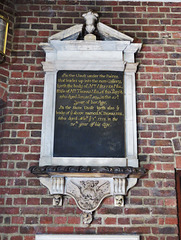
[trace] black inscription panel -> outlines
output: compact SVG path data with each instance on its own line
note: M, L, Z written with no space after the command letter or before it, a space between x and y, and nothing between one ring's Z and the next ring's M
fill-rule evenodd
M59 71L57 74L56 99L55 118L54 145L54 157L125 157L124 122L124 105L123 72L113 71Z

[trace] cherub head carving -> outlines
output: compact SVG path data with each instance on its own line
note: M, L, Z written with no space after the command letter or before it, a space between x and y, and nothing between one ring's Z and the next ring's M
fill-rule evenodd
M98 14L93 12L92 10L89 10L89 12L82 15L84 18L86 22L86 28L85 26L86 31L90 34L94 32L95 28L95 24L98 18Z

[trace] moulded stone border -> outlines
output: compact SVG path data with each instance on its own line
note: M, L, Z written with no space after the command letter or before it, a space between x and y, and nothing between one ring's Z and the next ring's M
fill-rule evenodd
M73 234L67 235L56 235L48 234L46 235L36 235L35 240L68 240L94 240L92 239L99 240L139 240L140 238L140 236L138 235L71 235Z
M50 40L48 44L40 44L46 53L46 62L42 62L45 73L44 100L43 113L42 130L41 147L40 166L51 165L55 166L59 164L67 166L67 165L80 166L83 164L85 166L109 166L110 164L116 166L127 166L138 167L137 152L136 116L135 73L137 69L137 63L135 63L135 53L140 50L142 44L132 43L129 41L94 41L90 42L82 41L62 41L58 40ZM56 78L58 70L74 70L95 71L99 70L114 71L124 71L124 90L125 112L125 131L126 153L125 158L92 158L84 157L80 158L62 157L53 157L54 125L55 106L56 86ZM66 59L71 51L71 60ZM77 60L79 55L82 60ZM89 55L86 54L88 50ZM104 58L107 59L103 61Z

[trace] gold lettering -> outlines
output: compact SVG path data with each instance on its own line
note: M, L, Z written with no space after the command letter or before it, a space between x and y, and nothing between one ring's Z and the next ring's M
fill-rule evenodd
M122 81L119 76L116 72L105 73L86 73L82 72L76 73L72 73L64 72L61 77L58 78L57 83L56 95L57 99L57 104L55 113L58 121L65 121L72 127L76 127L80 128L85 127L100 127L105 129L110 127L117 122L120 118L124 116L124 108L123 103L120 104L123 98L123 86Z

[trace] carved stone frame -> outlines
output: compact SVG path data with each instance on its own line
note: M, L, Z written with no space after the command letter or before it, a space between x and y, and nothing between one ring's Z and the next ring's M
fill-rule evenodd
M46 62L43 62L43 66L45 73L45 75L43 109L42 132L41 141L41 147L40 166L49 165L59 165L60 163L65 166L69 165L78 166L82 165L85 166L109 166L111 162L115 166L129 166L138 167L137 152L137 140L136 117L136 107L135 84L135 75L138 63L134 63L134 54L141 48L141 44L130 43L129 41L94 41L90 42L82 41L67 41L51 40L49 44L43 44L41 45L46 53ZM56 82L57 72L60 70L70 70L113 71L124 71L124 90L125 112L125 131L126 153L126 158L77 158L53 157L54 122L55 110Z

